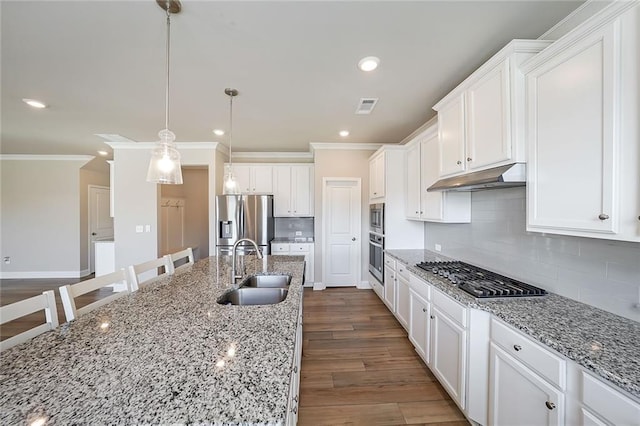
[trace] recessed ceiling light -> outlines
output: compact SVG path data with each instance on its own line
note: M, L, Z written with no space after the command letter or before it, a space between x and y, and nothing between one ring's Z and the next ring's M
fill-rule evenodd
M108 154L108 152L103 150L101 150L97 151L98 154L102 156L107 156Z
M373 56L369 56L362 59L358 62L358 66L362 71L369 72L375 70L378 66L380 62L379 58Z
M33 99L24 98L21 100L27 104L35 108L46 108L47 105L40 101Z
M339 135L342 137L347 137L349 135L349 131L347 130L343 130L339 132Z
M213 133L218 136L221 136L225 134L224 130L219 129L215 129L214 131L213 129Z

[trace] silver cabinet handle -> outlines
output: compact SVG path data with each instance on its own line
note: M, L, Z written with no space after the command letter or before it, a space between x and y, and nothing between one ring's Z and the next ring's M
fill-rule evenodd
M545 404L549 410L554 410L552 409L556 408L556 406L553 402L547 401L546 400Z
M516 350L514 351L518 351L522 350L522 347L521 346L516 344L515 346L514 344L513 348Z
M598 218L603 221L609 219L609 215L603 213L599 215Z
M472 158L471 157L467 157L467 161L470 162L472 161Z
M463 164L462 163L462 161L458 160L456 164L459 165Z

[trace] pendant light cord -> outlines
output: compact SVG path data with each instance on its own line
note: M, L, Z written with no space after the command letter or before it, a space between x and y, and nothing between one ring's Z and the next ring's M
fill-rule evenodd
M229 158L230 168L232 165L232 136L233 108L233 100L234 96L235 95L231 94L229 95L230 99L230 105L229 126Z
M165 128L169 130L169 84L170 62L170 7L168 3L166 8L167 18L166 51L166 86L165 101L166 105L165 112Z

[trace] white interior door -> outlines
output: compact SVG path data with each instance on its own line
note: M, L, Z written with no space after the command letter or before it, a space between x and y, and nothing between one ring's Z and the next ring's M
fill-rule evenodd
M361 183L359 178L323 178L323 195L323 285L328 286L355 286L360 282L361 256Z
M113 223L113 219L110 215L110 189L106 187L89 185L89 190L89 273L95 273L95 246L94 241L105 240L112 240L114 235Z

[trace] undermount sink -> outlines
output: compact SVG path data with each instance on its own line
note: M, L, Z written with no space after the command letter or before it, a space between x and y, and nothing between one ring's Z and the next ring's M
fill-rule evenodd
M282 288L240 287L224 294L219 298L217 302L224 305L263 305L276 304L282 302L287 297L288 289Z
M292 277L289 275L255 275L247 278L242 281L239 286L241 287L262 288L288 288Z

